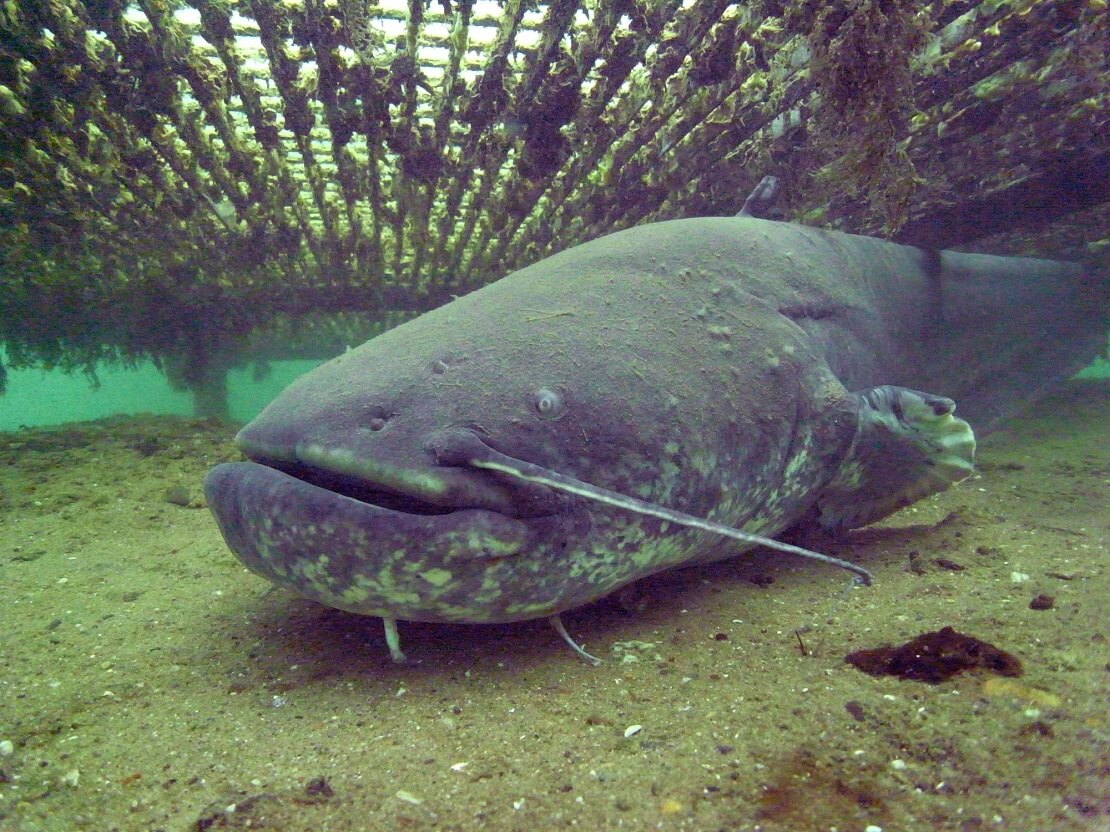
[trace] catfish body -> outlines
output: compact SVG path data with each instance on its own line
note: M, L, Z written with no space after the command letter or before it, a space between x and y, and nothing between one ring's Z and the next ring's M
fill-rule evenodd
M581 499L533 482L462 463L436 443L445 431L474 436L495 452L615 492L769 537L811 515L838 529L866 523L966 475L974 443L965 423L952 416L952 402L985 425L1015 407L1024 391L1082 365L1101 338L1098 314L1084 303L1082 269L1068 263L925 251L868 238L745 217L676 220L629 229L562 252L404 324L306 374L241 431L237 442L251 461L216 467L205 482L209 502L229 546L249 568L278 584L333 607L397 620L492 622L556 615L657 571L738 554L712 533Z

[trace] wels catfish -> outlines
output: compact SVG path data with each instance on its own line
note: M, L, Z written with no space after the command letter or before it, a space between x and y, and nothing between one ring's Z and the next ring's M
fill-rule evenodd
M925 250L862 237L743 215L732 217L681 219L631 228L564 251L393 329L311 371L289 387L236 437L249 461L219 465L205 479L206 496L228 546L248 568L276 584L328 606L384 618L391 655L402 661L396 621L503 622L548 617L573 647L557 615L659 571L733 556L759 543L806 556L824 557L768 538L809 519L833 530L862 526L947 487L973 471L974 436L964 417L986 426L1095 355L1106 328L1094 284L1077 264ZM864 568L825 558L869 580Z

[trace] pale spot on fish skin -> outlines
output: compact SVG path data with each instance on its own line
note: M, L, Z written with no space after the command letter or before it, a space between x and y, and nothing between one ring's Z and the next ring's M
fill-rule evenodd
M500 595L501 589L501 581L495 570L486 570L483 574L480 590L485 594L492 594L496 597Z
M345 588L337 587L335 578L328 569L330 558L326 555L320 555L317 559L301 558L292 563L290 571L291 577L297 586L306 590L313 595L320 598L327 598L334 597Z
M718 468L719 462L718 458L716 454L697 455L690 460L690 464L695 473L703 477L711 477Z
M660 473L666 483L677 479L681 475L681 470L678 465L671 461L665 459L660 464ZM669 487L667 490L671 490Z
M804 450L799 450L789 461L785 469L784 474L787 479L797 475L800 469L809 463L809 454Z
M550 604L546 601L542 603L525 603L511 604L506 607L506 612L514 616L518 616L522 618L546 616L550 614Z
M453 573L448 570L439 568L432 568L419 573L420 577L432 585L441 588L447 585L453 578Z
M473 529L466 529L443 534L439 542L439 549L442 554L441 561L448 562L457 556L469 558L478 555L489 557L503 557L517 554L522 548L522 540L502 539L483 530Z
M407 592L398 588L394 573L394 567L392 563L386 563L378 572L379 596L394 606L415 605L420 603L420 595L413 591ZM418 570L423 567L423 562L412 565Z
M483 615L479 617L475 615L475 610L467 606L463 606L451 604L438 604L436 612L446 620L467 623L477 623L483 620L486 620L487 616Z
M844 486L857 487L862 480L863 476L863 469L861 464L854 459L849 462L843 463L836 477L836 481L839 486Z
M370 597L370 591L364 586L355 585L347 587L338 595L342 602L348 605L358 604L366 600Z
M340 594L341 599L351 604L359 604L369 598L380 599L383 595L382 588L379 582L362 573L357 573L352 576L351 582Z

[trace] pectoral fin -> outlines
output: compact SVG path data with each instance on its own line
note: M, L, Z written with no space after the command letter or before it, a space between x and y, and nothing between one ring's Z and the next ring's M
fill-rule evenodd
M818 499L819 523L828 530L844 530L867 525L967 477L973 470L975 437L968 423L954 415L955 403L949 399L905 388L884 385L853 394L858 399L859 413L857 433L839 470Z

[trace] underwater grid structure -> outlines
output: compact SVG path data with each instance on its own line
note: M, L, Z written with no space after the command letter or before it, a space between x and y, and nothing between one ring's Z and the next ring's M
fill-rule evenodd
M215 384L229 366L268 356L326 353L572 245L639 223L678 217L736 213L753 186L767 173L782 180L784 217L934 247L964 245L1005 231L1016 254L1029 242L1012 236L1052 229L1053 255L1098 259L1109 245L1110 15L1105 0L1015 0L827 3L810 0L597 0L552 2L425 0L9 0L0 6L0 340L10 365L93 370L98 361L154 359L185 387Z

